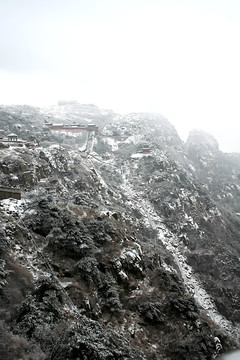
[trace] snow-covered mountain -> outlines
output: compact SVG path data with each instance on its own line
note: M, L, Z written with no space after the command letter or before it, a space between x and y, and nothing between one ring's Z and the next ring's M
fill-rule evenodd
M93 105L70 104L43 109L22 106L2 107L0 111L0 135L3 139L0 149L0 192L3 199L0 203L1 222L0 265L1 308L0 341L3 345L3 359L152 359L200 359L215 359L223 352L240 346L239 331L240 312L239 303L239 286L240 264L239 259L240 201L240 154L226 154L221 152L215 139L210 135L198 130L191 132L186 144L181 140L173 126L162 116L155 114L132 114L122 116L100 109ZM46 123L66 123L97 124L99 132L51 131ZM7 141L7 135L13 132L22 142ZM21 199L15 198L14 189L21 193Z

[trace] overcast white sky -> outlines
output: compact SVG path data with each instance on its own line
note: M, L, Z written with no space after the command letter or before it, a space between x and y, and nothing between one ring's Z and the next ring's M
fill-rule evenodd
M17 104L24 103L33 105L56 104L58 99L75 99L82 103L93 103L102 108L108 108L120 113L139 112L157 112L163 114L176 128L182 137L186 138L188 131L194 128L200 128L214 135L223 151L240 151L240 103L240 0L235 0L0 0L0 104Z

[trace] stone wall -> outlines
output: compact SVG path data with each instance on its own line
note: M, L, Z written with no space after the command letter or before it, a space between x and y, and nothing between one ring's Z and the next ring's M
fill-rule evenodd
M13 198L19 200L21 199L21 191L17 189L10 188L4 187L0 187L0 200L11 198Z

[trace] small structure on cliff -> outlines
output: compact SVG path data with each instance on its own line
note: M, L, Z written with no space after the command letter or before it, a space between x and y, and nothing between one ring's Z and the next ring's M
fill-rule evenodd
M2 129L0 129L0 139L3 139L4 138L4 134L6 132Z
M11 198L19 200L21 199L21 190L19 189L8 187L0 186L0 200L2 200L6 199Z
M98 127L94 124L79 124L75 123L71 124L66 124L60 123L62 124L57 124L49 123L45 122L45 126L47 126L50 130L57 131L75 132L79 132L84 131L93 132L97 133L99 131Z
M152 150L148 147L143 147L141 151L141 153L145 154L149 154L151 151Z
M16 134L12 133L7 136L9 142L13 142L14 140L14 142L18 140L18 136Z
M0 148L4 148L12 146L16 147L22 147L27 142L24 140L18 139L18 135L12 133L6 136L8 137L5 138L1 138L1 141L0 141L2 144L0 147Z

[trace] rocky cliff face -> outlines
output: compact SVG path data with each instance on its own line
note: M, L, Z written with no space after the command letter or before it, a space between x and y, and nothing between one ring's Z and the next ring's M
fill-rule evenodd
M163 359L167 360L178 359L216 359L222 352L239 346L239 323L240 319L239 298L239 237L240 221L239 214L240 164L238 154L225 154L220 151L216 142L210 135L197 131L191 133L186 144L182 142L172 125L163 117L153 114L132 114L123 117L90 106L75 105L45 110L23 107L1 108L2 130L14 130L27 141L31 136L39 145L33 148L12 147L0 149L0 186L22 188L22 200L7 199L0 202L1 223L0 236L0 339L3 359ZM90 144L86 146L87 136L44 130L44 120L58 121L66 122L79 120L94 123L100 127L100 132L92 137Z
M239 165L240 163L239 158L239 154L235 154L223 153L218 149L218 145L215 139L210 136L210 135L200 131L192 131L187 141L187 148L188 158L192 161L197 178L215 202L232 211L238 213L240 208Z

